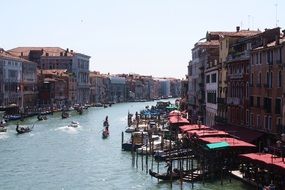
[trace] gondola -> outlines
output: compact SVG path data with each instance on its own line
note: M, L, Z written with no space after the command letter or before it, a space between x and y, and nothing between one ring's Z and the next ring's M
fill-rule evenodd
M32 131L32 128L28 127L19 127L19 125L17 125L16 130L18 134L21 134L26 133Z
M105 128L102 133L102 138L104 139L108 137L109 135L109 131Z
M179 177L185 177L184 176L183 172L182 174L181 172L181 176L180 175L180 171L178 169L174 169L172 173L173 174L169 174L165 173L161 174L154 172L150 169L149 170L149 174L153 177L158 178L156 179L167 180L177 180L181 178Z
M77 109L77 111L81 116L83 113L83 107L81 107Z
M47 120L47 117L42 115L38 115L37 118L39 121L46 120Z
M64 111L62 113L62 119L68 118L69 117L69 113L68 113Z

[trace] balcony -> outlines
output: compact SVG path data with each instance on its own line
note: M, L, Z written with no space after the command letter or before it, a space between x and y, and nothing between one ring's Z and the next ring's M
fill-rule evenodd
M240 98L236 97L227 97L227 104L238 105L242 104L241 103Z
M243 73L236 73L232 74L228 74L229 79L242 79L243 77Z
M229 56L228 54L227 61L230 62L244 60L248 60L250 57L250 51L248 50L244 50L246 51L231 53Z
M261 84L259 83L257 83L256 86L257 88L261 88Z

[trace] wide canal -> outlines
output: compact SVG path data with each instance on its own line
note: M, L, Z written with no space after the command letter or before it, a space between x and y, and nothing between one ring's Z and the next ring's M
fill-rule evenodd
M29 125L35 123L33 131L25 134L17 135L15 129L15 123L10 123L8 127L8 132L0 134L0 189L6 190L15 189L27 190L50 189L68 190L75 189L171 189L170 184L165 182L158 182L139 167L139 168L132 167L131 154L128 152L121 151L121 133L125 128L127 124L127 115L128 111L132 113L144 109L146 105L155 105L157 102L138 102L136 103L126 103L116 104L111 107L105 108L90 108L81 115L79 115L75 112L71 112L71 117L67 119L61 119L60 113L56 113L52 115L48 115L48 120L44 121L37 121L36 117L26 119L23 123ZM219 179L218 181L204 184L198 183L194 183L194 189L225 189L229 190L250 189L249 187L236 180L232 180L231 184L227 179L221 187ZM110 136L106 139L102 139L102 125L104 118L109 115L110 129ZM76 128L66 127L73 120L80 122L80 127ZM179 181L173 183L172 189L181 189ZM191 184L187 183L183 183L182 189L191 189Z

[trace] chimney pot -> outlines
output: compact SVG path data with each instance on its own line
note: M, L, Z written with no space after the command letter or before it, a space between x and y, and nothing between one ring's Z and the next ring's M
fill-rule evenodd
M69 52L69 48L67 48L66 51Z
M236 32L239 32L240 30L240 26L237 26L236 28Z

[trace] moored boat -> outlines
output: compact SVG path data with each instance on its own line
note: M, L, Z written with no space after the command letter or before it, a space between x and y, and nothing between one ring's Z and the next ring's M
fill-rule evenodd
M169 173L164 173L160 174L155 172L150 169L149 170L149 174L153 177L157 178L158 179L171 181L169 180L177 180L183 177L184 177L184 173L179 171L178 169L174 169L173 172Z

